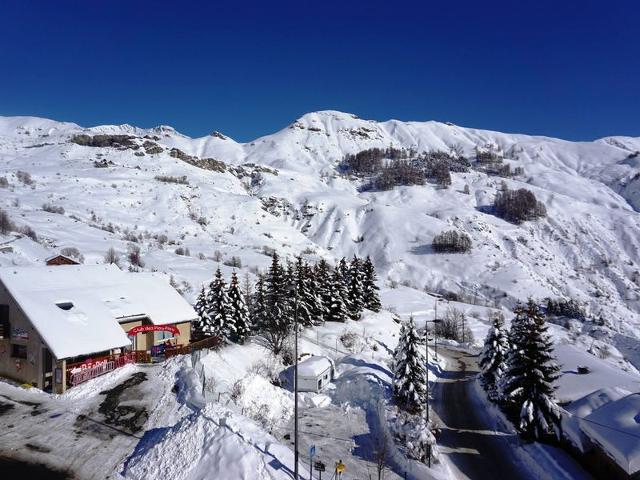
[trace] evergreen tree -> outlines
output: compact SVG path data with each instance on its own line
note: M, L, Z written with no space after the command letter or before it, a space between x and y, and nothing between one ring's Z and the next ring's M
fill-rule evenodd
M363 276L363 307L378 313L381 309L381 304L378 292L379 288L376 283L377 279L374 266L369 256L368 255L362 266Z
M345 322L349 317L349 313L344 301L347 295L347 291L338 270L336 269L332 278L331 287L331 297L329 309L327 316L327 321L340 322Z
M347 263L345 258L343 257L339 262L334 271L333 282L337 282L342 283L338 289L342 296L342 301L349 312L350 306L348 291L350 278L350 274L349 267Z
M258 275L258 276L251 302L251 325L254 332L259 333L265 328L267 317L268 308L266 302L264 275Z
M362 280L362 264L359 258L355 254L350 265L350 271L348 289L348 302L347 304L350 318L353 320L359 320L364 306L364 290Z
M494 316L485 340L484 347L480 360L480 365L482 372L482 378L484 387L487 392L490 399L494 401L498 401L500 397L499 392L499 384L506 368L506 358L509 352L509 346L508 333L504 325L504 316L500 313Z
M207 311L210 321L210 331L205 333L216 335L223 337L228 338L231 333L235 331L231 314L231 309L226 283L221 274L220 267L216 271L214 279L210 284L207 299Z
M293 322L290 298L291 294L286 279L286 273L280 264L278 255L274 252L271 266L268 272L265 283L265 297L266 311L264 329L263 333L271 350L276 354L280 353L290 332Z
M197 340L211 333L211 323L208 312L207 294L204 285L199 292L195 306L195 310L198 315L198 319L193 326L194 336Z
M314 269L314 274L318 289L317 291L320 298L320 303L323 313L322 317L324 321L328 320L330 310L333 302L332 289L332 283L333 283L328 263L323 259L321 259Z
M394 355L394 374L393 387L394 395L399 406L410 412L418 412L423 410L426 398L426 380L425 359L421 352L421 340L416 329L413 318L410 317L409 322L401 330L401 336Z
M530 299L526 308L521 307L517 308L516 317L513 321L510 336L511 349L507 357L507 366L502 383L502 393L509 409L519 413L519 429L524 436L538 439L554 430L559 433L560 412L554 400L554 383L559 376L559 368L553 357L553 346L544 317L535 303Z
M322 300L322 293L317 279L313 269L306 263L304 268L305 274L308 284L308 288L311 295L309 298L309 302L311 310L311 316L314 325L321 325L324 321L325 313Z
M298 257L296 263L294 275L295 286L296 290L295 295L297 303L297 317L299 326L304 327L311 327L314 323L313 313L316 293L311 290L306 266L301 257Z
M245 338L249 333L249 324L250 326L249 311L235 271L233 271L228 291L228 295L230 304L231 316L230 326L232 329L229 333L230 339L237 343L244 343Z

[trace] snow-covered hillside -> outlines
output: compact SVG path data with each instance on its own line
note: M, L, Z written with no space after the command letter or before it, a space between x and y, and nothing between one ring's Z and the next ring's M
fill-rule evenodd
M77 247L88 263L102 262L105 251L113 245L127 267L126 251L133 242L141 247L144 269L169 272L191 300L202 282L209 279L218 262L232 265L237 256L246 270L265 269L272 248L286 255L305 254L313 259L371 255L384 282L400 282L419 290L453 292L479 304L511 307L517 299L552 297L573 298L587 305L593 318L601 316L608 325L598 333L632 357L640 327L639 265L640 261L640 138L614 137L579 143L550 138L498 133L435 122L367 121L346 113L325 111L307 114L279 132L242 144L216 132L194 140L165 125L147 130L126 125L83 128L77 125L30 117L0 117L0 177L6 177L8 185L0 188L0 205L19 227L29 226L36 232L39 244L11 235L0 238L12 247L12 252L0 253L0 265L37 263L63 247ZM526 187L545 203L548 217L516 226L489 213L488 208L504 179L475 169L452 175L452 185L446 190L433 185L401 186L385 192L359 190L362 181L343 174L337 167L346 155L374 147L448 151L456 145L470 159L477 148L490 148L504 156L504 164L524 168L524 174L504 180L511 189ZM435 254L430 245L435 234L452 227L471 236L473 247L469 254ZM128 135L96 147L85 137L71 141L76 135ZM189 249L190 256L176 254L176 249Z

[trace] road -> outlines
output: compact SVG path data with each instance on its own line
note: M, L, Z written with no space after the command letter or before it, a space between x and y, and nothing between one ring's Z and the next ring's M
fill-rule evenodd
M539 478L539 476L519 460L515 453L522 445L517 435L505 430L488 415L482 399L478 398L475 382L475 377L478 372L478 356L467 353L443 348L438 352L448 358L448 368L433 390L433 406L435 422L440 422L442 429L437 439L440 450L448 456L455 475L461 479L505 479L513 480ZM567 454L556 449L554 455L560 457L562 461L571 467L572 474L561 475L570 479L576 470L581 470ZM585 472L580 478L590 478ZM549 472L551 479L555 476L553 472Z

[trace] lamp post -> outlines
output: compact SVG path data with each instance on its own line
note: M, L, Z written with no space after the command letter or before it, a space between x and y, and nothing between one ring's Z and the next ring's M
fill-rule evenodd
M431 323L436 324L441 322L441 320L437 318L437 307L438 303L441 299L441 296L438 296L435 301L434 318L433 320L425 320L425 360L426 382L426 423L428 429L430 418L429 399L430 395L429 382L429 374L428 351L428 324ZM428 447L428 466L431 467L431 444ZM435 357L437 361L437 343L435 329L434 327L435 353Z
M298 465L299 458L298 439L298 301L297 282L294 285L294 352L295 359L294 368L294 480L299 480Z

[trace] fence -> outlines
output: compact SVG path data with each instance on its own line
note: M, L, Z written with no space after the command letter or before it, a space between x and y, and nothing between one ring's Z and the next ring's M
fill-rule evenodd
M166 348L164 352L167 359L174 356L179 355L186 354L190 354L195 351L207 348L211 348L215 349L219 348L222 343L221 339L216 336L212 336L200 341L194 342L187 345L173 348Z
M91 359L89 363L83 362L67 365L67 384L70 386L75 386L114 370L130 363L149 363L151 360L149 354L144 351L134 351L121 354Z

